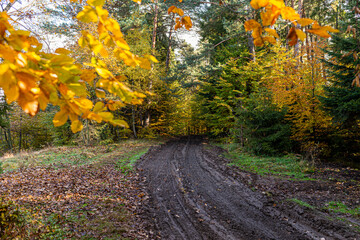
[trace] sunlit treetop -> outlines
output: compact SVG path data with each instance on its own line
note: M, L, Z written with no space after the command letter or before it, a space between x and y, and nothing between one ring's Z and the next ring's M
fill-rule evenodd
M250 4L254 9L262 11L260 13L261 22L252 19L245 22L245 31L252 31L252 35L254 39L254 46L263 46L266 41L272 44L276 44L276 38L280 38L276 31L273 27L276 22L280 16L285 20L290 22L292 25L287 37L289 40L289 45L292 46L296 45L299 39L302 41L306 38L306 35L302 29L307 26L311 26L311 29L305 30L308 32L317 35L321 37L328 38L332 36L328 32L338 32L338 30L333 28L329 26L320 26L318 22L314 20L307 18L300 18L300 16L293 8L285 6L284 0L252 0Z

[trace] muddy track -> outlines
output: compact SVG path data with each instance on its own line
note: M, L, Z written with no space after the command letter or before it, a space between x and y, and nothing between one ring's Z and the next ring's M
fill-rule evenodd
M263 194L253 191L240 181L227 173L225 165L218 162L218 157L204 150L201 138L186 138L188 139L175 140L153 150L139 163L138 168L142 170L143 176L146 180L146 184L150 197L150 215L154 220L161 239L230 239L345 239L338 235L324 231L307 223L297 217L292 217L278 209L274 207L274 202L266 198Z

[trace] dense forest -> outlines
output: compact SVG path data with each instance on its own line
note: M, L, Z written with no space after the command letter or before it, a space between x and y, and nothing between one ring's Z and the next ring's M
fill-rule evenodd
M268 1L252 1L244 0L209 2L188 0L183 2L154 0L149 2L113 1L11 1L2 1L0 7L10 15L1 14L1 85L4 90L0 104L1 152L39 149L48 146L109 144L128 138L155 138L161 136L207 135L221 142L235 143L245 151L261 155L301 154L306 159L338 160L349 163L359 163L360 71L360 6L357 0L318 1L314 0L289 0L284 3L293 10L278 19L280 12L266 30L270 36L258 38L254 27L245 24L257 20L266 25L265 13L269 13ZM190 33L199 38L196 46L182 40ZM265 6L266 11L254 10Z
M360 0L221 0L217 1L183 0L2 0L0 7L0 239L225 239L310 239L360 239Z

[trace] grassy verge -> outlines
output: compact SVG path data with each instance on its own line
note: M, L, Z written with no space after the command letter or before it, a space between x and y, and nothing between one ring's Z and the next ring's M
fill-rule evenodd
M71 147L51 147L35 152L23 152L16 154L7 153L2 157L0 159L0 165L3 172L13 171L20 168L41 167L48 166L57 169L72 166L79 166L93 164L104 163L105 160L109 159L117 158L120 166L127 165L123 167L131 170L131 165L133 165L138 158L147 151L149 147L160 142L145 140L127 140L122 143L106 145L107 146ZM130 164L127 163L130 159Z
M240 167L238 168L256 173L260 175L269 175L269 174L280 177L287 177L292 179L303 180L314 180L308 177L307 174L312 172L315 170L306 162L301 160L295 156L291 155L282 157L273 157L257 156L242 152L241 150L234 145L222 144L218 146L228 150L225 156L233 161L231 161L230 165Z

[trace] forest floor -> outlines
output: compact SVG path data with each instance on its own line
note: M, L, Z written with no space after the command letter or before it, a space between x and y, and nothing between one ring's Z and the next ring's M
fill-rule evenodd
M250 158L236 159L221 148L208 144L200 138L182 138L160 145L160 141L126 141L108 146L47 148L40 151L5 156L0 159L4 172L0 176L0 194L4 201L11 200L19 206L26 223L19 233L20 239L198 239L343 239L360 239L360 170L329 165L319 165L309 171L305 164L296 170L290 171L280 164L274 159ZM9 235L8 239L15 239Z
M13 227L11 232L6 236L0 231L0 239L149 239L146 223L143 219L142 205L146 200L146 193L139 187L140 181L138 174L133 169L135 162L145 154L150 147L160 143L156 141L135 141L127 140L122 143L105 146L81 147L53 147L34 152L24 152L16 155L8 154L0 159L1 165L4 172L0 176L0 196L3 203L13 202L20 208L22 223L18 226ZM0 212L5 208L0 207Z
M158 238L167 239L324 239L360 239L360 210L359 206L360 188L360 171L355 169L343 168L327 165L319 165L307 173L290 175L274 174L269 173L263 174L254 173L243 169L231 165L231 161L223 157L224 150L217 147L211 147L198 138L190 138L171 141L164 145L150 150L137 167L140 171L150 197L150 204L147 211L149 218L155 221L156 233Z

